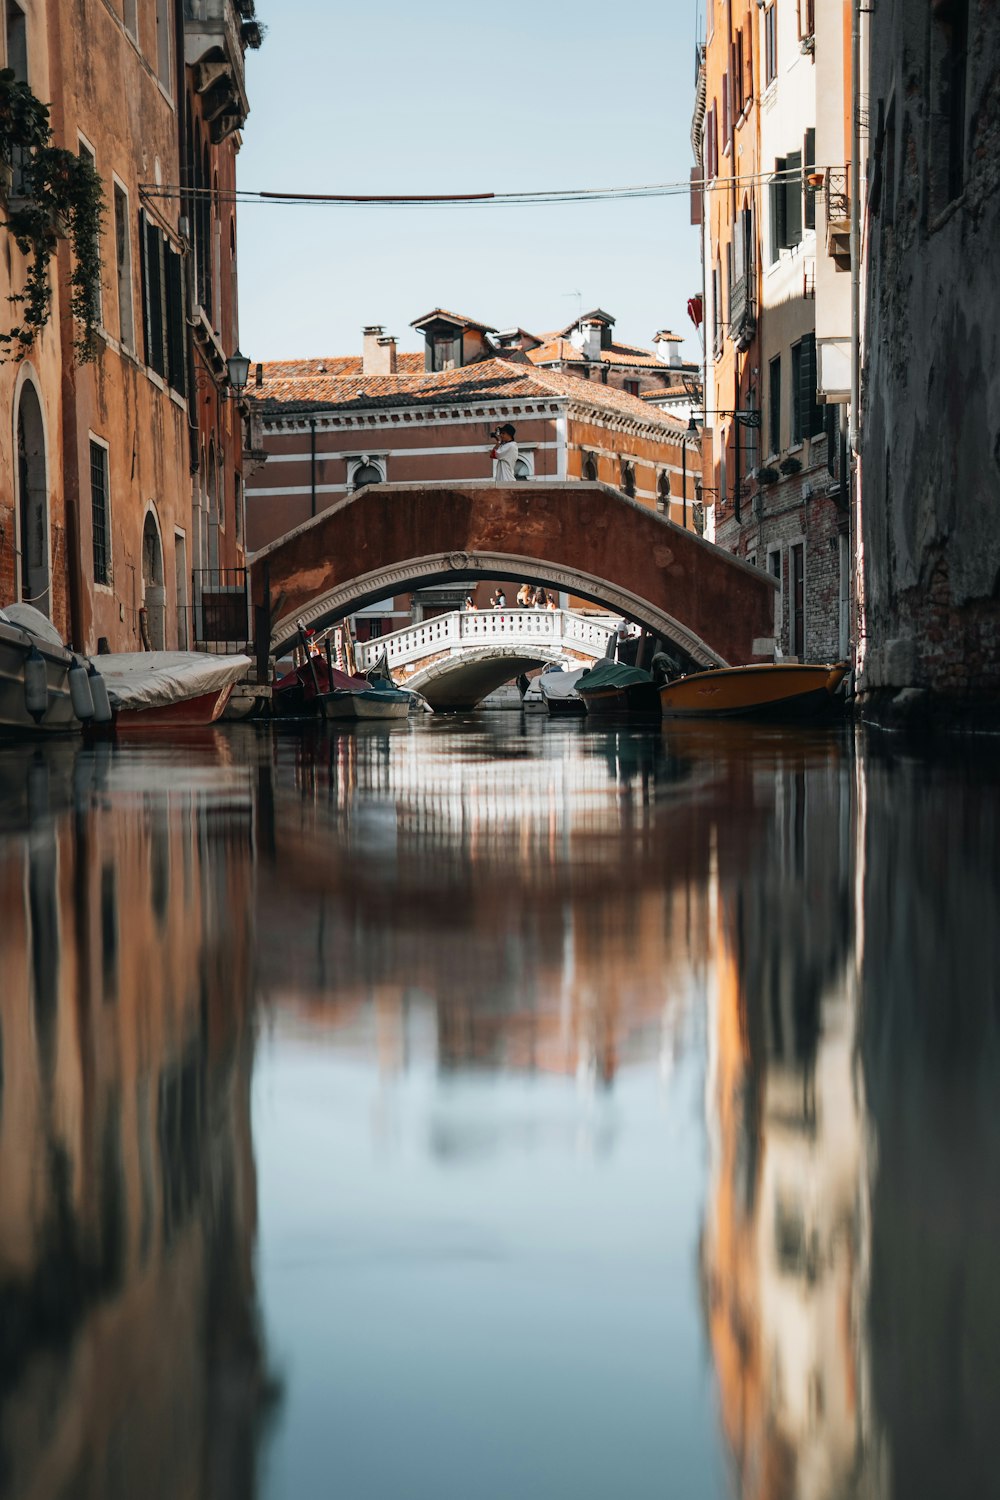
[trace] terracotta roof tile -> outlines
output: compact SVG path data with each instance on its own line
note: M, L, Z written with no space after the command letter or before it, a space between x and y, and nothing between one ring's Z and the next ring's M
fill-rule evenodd
M265 362L266 378L310 376L327 374L348 377L362 374L363 362L361 355L333 356ZM424 370L424 353L397 353L397 368L399 373L416 373Z
M495 358L446 372L401 372L393 377L321 372L289 373L288 367L313 365L312 361L287 361L264 365L262 387L250 387L249 396L266 416L310 410L359 410L435 404L453 401L498 401L569 396L575 404L622 415L676 431L684 425L622 390L588 383L569 373L540 369Z

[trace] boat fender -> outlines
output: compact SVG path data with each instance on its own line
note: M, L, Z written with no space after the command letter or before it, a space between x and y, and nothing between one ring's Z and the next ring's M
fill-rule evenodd
M93 723L98 724L109 724L112 720L112 712L106 682L92 661L88 665L88 675L93 704Z
M79 721L86 722L94 717L95 707L87 669L79 659L74 657L73 664L68 673L68 680L73 711Z
M24 665L24 695L26 709L37 725L44 716L48 707L48 687L45 661L35 645L32 646Z

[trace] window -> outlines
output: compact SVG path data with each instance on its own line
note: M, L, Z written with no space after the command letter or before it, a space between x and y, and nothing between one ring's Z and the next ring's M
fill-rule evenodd
M789 548L790 632L790 655L802 658L805 649L804 632L805 611L804 606L804 543L796 543Z
M620 487L629 498L634 498L636 494L636 481L634 464L624 461L621 465L621 478Z
M528 452L521 454L515 464L514 471L515 481L521 482L530 480L534 478L534 455Z
M798 34L800 39L810 38L814 35L815 27L815 0L798 0Z
M356 490L368 485L372 485L384 482L385 476L382 468L366 456L361 461L356 461L350 475L350 487Z
M719 152L718 147L718 127L716 106L713 102L712 107L707 111L705 123L705 176L709 181L718 175Z
M669 515L669 507L671 488L668 470L663 470L659 475L657 487L657 509L660 513Z
M157 76L161 85L168 93L172 93L171 66L172 49L171 42L171 0L156 0Z
M90 443L90 474L91 478L93 567L94 583L106 586L110 585L111 577L109 492L107 447L92 439Z
M592 482L596 482L598 478L598 464L596 456L592 452L585 455L583 466L583 478L588 481Z
M769 184L771 231L771 262L777 261L781 248L788 248L801 243L803 228L802 195L802 152L793 152L782 158L776 158L774 175Z
M767 5L764 12L764 26L765 40L764 44L765 58L765 84L770 85L777 76L777 7L776 0L772 0L771 4Z
M721 358L722 348L722 339L723 317L721 290L721 268L717 262L712 274L713 278L714 355L716 359Z
M742 28L738 28L733 42L732 53L732 70L734 86L734 113L738 117L742 114L746 101L744 90L745 84L744 57L744 40Z
M235 540L238 546L243 544L244 530L244 502L242 476L237 471L234 475L234 504L235 508L234 527Z
M823 411L816 401L816 361L815 334L809 334L792 347L792 440L794 444L823 432Z
M803 145L802 162L803 171L806 180L815 167L815 141L816 133L814 128L810 127L805 133ZM816 194L806 184L804 195L804 224L806 229L816 229Z
M127 193L116 182L113 188L119 330L119 336L122 347L134 352L134 324L132 290L132 273L129 207Z
M187 339L184 303L182 258L155 224L142 211L139 222L142 259L142 293L145 360L148 366L164 379L182 397L187 394L187 373L186 369Z
M6 0L5 16L6 20L6 67L13 72L17 81L28 83L27 26L25 13L16 0Z
M769 423L769 452L776 455L781 449L781 355L769 361L769 407L768 411Z
M634 396L638 396L640 392L640 382L636 379L626 379L624 382L624 388L627 393Z
M100 271L99 268L96 274L95 301L98 325L103 326L103 304ZM96 160L94 152L82 138L78 142L78 150L80 159L88 164L96 172ZM99 267L100 261L100 250L99 241L94 245L95 257L95 262Z
M929 202L931 214L935 215L961 194L964 184L967 90L969 0L937 0L932 6L931 51L929 75L932 81L930 159L931 176Z
M722 93L722 120L723 152L725 151L730 139L732 123L731 96L731 74L728 70L724 75Z
M774 632L776 637L780 639L783 613L782 603L783 595L782 564L782 554L780 547L769 550L767 556L767 570L770 575L778 584L774 602Z

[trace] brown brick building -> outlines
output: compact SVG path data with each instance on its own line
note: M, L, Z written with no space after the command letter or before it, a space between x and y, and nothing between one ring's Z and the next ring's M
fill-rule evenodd
M248 546L257 550L366 483L488 480L492 475L490 430L509 420L516 428L520 452L518 479L600 479L688 527L694 527L697 448L688 444L686 425L615 384L585 380L570 371L532 365L522 350L508 350L500 357L489 327L438 308L414 324L425 336L424 355L401 355L380 327L365 329L363 356L277 362L257 366L249 396L269 461L247 481ZM397 628L412 612L458 607L465 587L449 595L438 589L367 612L384 629Z

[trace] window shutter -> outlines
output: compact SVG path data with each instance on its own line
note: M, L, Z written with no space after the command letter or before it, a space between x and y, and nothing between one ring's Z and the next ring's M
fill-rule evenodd
M775 176L769 184L770 196L770 213L771 227L770 262L775 262L778 258L780 249L788 243L786 231L786 193L782 174L785 170L786 158L777 158L775 162Z
M182 257L167 243L165 249L168 376L170 386L181 395L186 395L186 334L183 289Z
M823 431L823 410L816 401L816 354L815 335L811 332L801 340L800 381L800 401L804 432L803 436L814 437Z
M785 221L786 237L784 243L789 246L800 244L802 236L802 152L789 153L786 159L785 198Z
M147 234L148 222L144 211L139 211L139 236L141 295L143 338L143 352L146 363L150 364L151 343L150 330L148 256L148 247Z
M147 220L146 227L146 262L148 325L147 364L162 376L165 372L165 358L162 309L163 299L161 252L161 236L159 230Z
M815 169L815 128L809 128L805 133L803 152L803 168L806 176ZM815 229L816 221L816 193L805 183L804 204L804 221L806 229Z

